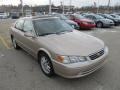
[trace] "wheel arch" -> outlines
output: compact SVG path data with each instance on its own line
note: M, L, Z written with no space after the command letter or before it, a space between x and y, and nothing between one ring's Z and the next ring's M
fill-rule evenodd
M40 54L45 53L47 55L48 55L49 58L52 59L52 57L49 51L43 48L40 48L37 53L37 59L38 59Z
M98 23L101 23L103 27L104 23L101 21L97 21L96 23L96 27Z
M103 25L103 22L101 21L97 21L97 23L102 23Z
M13 35L12 34L10 35L11 39L13 39Z

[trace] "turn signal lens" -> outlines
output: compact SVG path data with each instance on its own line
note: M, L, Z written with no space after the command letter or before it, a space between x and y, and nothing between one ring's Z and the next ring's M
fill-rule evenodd
M57 61L63 63L64 59L64 56L59 56L59 54L56 58Z

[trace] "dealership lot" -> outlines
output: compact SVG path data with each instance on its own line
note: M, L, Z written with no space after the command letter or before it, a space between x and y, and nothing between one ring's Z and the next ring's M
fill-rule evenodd
M19 51L14 50L11 44L9 33L8 29L14 21L14 20L9 19L7 20L0 20L0 90L68 90L66 89L71 90L120 90L120 65L120 46L120 26L110 28L106 28L90 30L86 31L82 30L82 32L95 36L101 39L106 43L109 48L110 53L109 51L108 61L101 70L97 71L90 75L82 78L76 79L65 79L61 77L57 76L50 78L46 77L41 71L39 65L35 60L35 59L25 52L26 51L21 50L17 50Z

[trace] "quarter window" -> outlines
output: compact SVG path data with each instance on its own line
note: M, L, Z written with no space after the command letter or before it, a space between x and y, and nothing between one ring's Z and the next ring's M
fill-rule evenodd
M20 20L16 23L15 28L16 28L20 30L23 30L23 26L24 20Z

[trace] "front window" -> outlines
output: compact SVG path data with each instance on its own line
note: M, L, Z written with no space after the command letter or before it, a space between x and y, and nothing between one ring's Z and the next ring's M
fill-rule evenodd
M68 32L71 31L72 31L72 27L63 21L57 18L53 18L51 19L43 19L33 20L34 27L38 35L45 35L55 33L65 32L68 31Z

